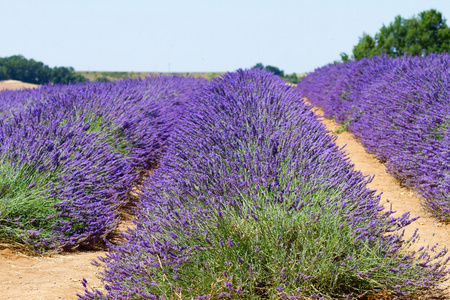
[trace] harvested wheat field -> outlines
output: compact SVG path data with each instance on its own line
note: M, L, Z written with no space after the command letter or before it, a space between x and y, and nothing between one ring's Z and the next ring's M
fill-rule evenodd
M5 81L0 81L0 90L13 90L22 89L35 88L39 86L39 85L28 83L23 82L16 80L3 80Z

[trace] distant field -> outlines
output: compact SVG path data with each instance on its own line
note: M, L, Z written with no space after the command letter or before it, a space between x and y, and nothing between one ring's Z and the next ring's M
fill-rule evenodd
M16 80L3 80L5 81L0 81L0 91L2 90L13 89L17 89L34 88L40 86L36 84L26 83Z
M175 73L177 72L168 73L158 72L105 72L91 71L89 72L75 72L80 74L86 78L91 81L95 81L100 79L105 78L111 81L130 78L139 78L137 77L145 78L146 76L159 75L175 75L197 77L201 77L210 80L214 77L217 77L223 74L223 72L213 72L209 73L193 72Z
M101 72L97 71L83 72L79 71L75 73L77 73L85 77L90 81L103 80L101 79L105 78L110 81L114 81L122 79L133 78L139 78L137 77L145 78L146 76L159 75L175 75L197 77L201 77L210 80L215 77L221 76L225 72L179 72L181 73L174 72L170 73L158 72ZM292 74L287 74L282 78L287 81L293 83L297 82L307 75L307 73L296 74L294 73Z

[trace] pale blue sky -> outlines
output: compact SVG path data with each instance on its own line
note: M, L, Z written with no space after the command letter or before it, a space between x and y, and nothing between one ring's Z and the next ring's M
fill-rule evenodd
M383 24L389 24L397 14L407 18L434 7L450 19L450 0L296 0L223 0L219 1L193 0L188 1L172 0L0 0L0 57L18 54L41 61L50 66L72 66L79 71L155 71L192 72L232 71L238 68L248 68L259 62L276 66L288 73L298 73L307 72L338 59L341 52L351 53L352 48L358 41L363 32L374 35Z

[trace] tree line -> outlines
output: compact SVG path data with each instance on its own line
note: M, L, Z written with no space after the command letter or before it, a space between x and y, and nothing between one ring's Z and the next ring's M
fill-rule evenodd
M358 44L353 47L352 56L345 53L341 53L341 60L346 61L351 59L358 60L365 57L371 57L384 54L391 56L401 56L405 54L416 56L420 55L424 56L430 53L450 52L450 28L446 25L446 20L441 13L434 9L421 12L418 15L408 19L404 18L399 15L387 26L383 24L379 31L373 37L365 33L360 38Z
M0 57L0 80L18 80L29 83L40 84L51 83L55 84L62 83L64 84L72 82L82 82L86 81L85 77L75 73L73 67L57 67L51 68L43 63L32 59L27 59L21 55L16 55L8 57Z
M296 73L288 74L284 74L284 71L279 69L279 68L274 66L268 65L265 66L261 63L257 63L256 65L251 68L255 68L264 69L266 70L273 73L278 76L280 77L287 82L296 84L302 79L301 75L300 78Z

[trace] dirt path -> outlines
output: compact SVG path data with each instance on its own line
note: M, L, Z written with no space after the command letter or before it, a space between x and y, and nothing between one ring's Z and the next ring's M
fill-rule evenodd
M76 293L83 293L84 289L81 283L82 278L86 278L90 287L104 290L101 281L98 276L101 268L90 263L106 253L101 250L86 250L38 257L23 254L6 248L0 251L0 291L2 300L10 299L13 300L31 299L35 300L72 299L77 299ZM123 211L121 215L122 220L117 228L112 234L108 236L108 240L117 243L121 241L120 237L120 233L125 231L129 227L134 227L131 221L132 215Z
M32 257L15 253L7 249L0 251L0 288L3 299L77 299L76 293L83 293L83 288L80 282L83 277L87 278L89 282L95 286L100 287L102 283L95 277L99 269L89 263L103 253L93 252L85 252L73 253L62 255L56 255L49 257Z
M104 290L103 285L99 277L100 267L92 265L91 262L99 256L103 256L107 252L100 250L86 250L38 257L23 254L6 248L0 251L0 291L2 300L26 300L77 299L76 293L83 293L84 289L81 283L82 278L86 278L90 287ZM121 242L120 233L125 231L129 227L134 227L131 221L132 215L123 211L121 214L121 221L118 227L112 234L108 236L108 240L116 243Z

